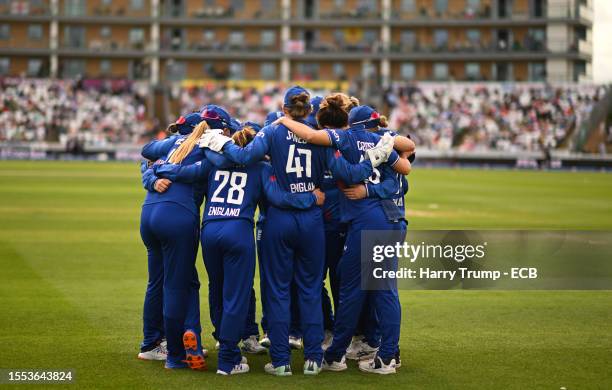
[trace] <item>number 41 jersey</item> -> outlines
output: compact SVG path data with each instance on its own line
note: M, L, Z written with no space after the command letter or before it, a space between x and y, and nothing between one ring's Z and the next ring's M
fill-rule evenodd
M264 127L257 136L264 137L268 147L268 153L271 158L271 162L281 188L293 193L308 192L320 187L326 168L326 148L321 146L310 144L298 137L286 127L282 125Z

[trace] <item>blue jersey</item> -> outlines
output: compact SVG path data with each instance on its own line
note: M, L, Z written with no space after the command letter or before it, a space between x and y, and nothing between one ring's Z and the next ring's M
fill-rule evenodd
M179 204L183 206L199 217L199 208L203 199L203 186L200 184L184 183L172 183L168 189L163 193L152 191L147 192L144 204L152 204L162 202L171 202ZM162 161L166 161L178 148L188 136L180 136L178 137L172 137L162 141L164 152L170 144L169 151ZM181 164L186 165L192 164L204 158L204 151L199 148L194 148L185 158ZM143 149L143 156L155 158L155 153L145 153ZM148 145L162 145L158 143ZM154 151L158 153L161 149Z
M375 146L381 138L376 134L363 129L349 129L347 130L326 130L333 146L340 151L349 163L356 163L364 160L365 152ZM349 200L344 196L340 196L341 221L346 223L360 216L366 215L367 211L380 206L380 199L375 197L356 200ZM381 180L381 170L390 168L399 160L399 156L396 152L392 152L389 162L374 170L373 175L364 182L366 183L379 184Z
M264 127L257 135L251 143L243 149L229 142L223 148L224 156L237 164L248 165L260 160L267 154L271 157L271 163L280 185L283 190L294 193L308 192L321 187L326 169L331 170L333 174L349 184L361 182L372 173L371 163L367 161L351 165L340 156L336 156L329 148L310 144L298 137L283 125Z
M252 224L256 207L262 200L280 208L308 209L316 203L316 197L311 193L292 194L281 189L269 163L260 162L247 166L235 165L229 168L219 168L212 164L208 158L189 166L182 166L167 164L156 167L156 174L176 182L188 183L207 182L206 201L203 219L204 224L211 221L234 218L248 219Z
M395 173L398 189L391 198L398 208L399 208L402 215L405 215L405 194L408 192L409 186L407 178L403 174ZM387 133L395 137L399 134L394 131L387 129L383 128L376 132L376 133L381 136ZM374 193L376 190L374 188Z

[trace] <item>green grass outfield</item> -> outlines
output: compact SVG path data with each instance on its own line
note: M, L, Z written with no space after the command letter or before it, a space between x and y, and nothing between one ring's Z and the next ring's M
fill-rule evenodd
M302 353L293 353L294 377L276 378L263 373L267 356L249 357L252 372L240 377L216 377L216 353L211 354L209 372L165 371L161 362L143 362L136 359L141 332L141 310L146 281L145 251L138 234L139 212L144 193L140 186L139 167L136 163L0 162L0 368L30 369L76 369L78 387L103 388L308 388L432 388L559 389L612 388L612 292L420 291L402 291L403 320L401 343L403 366L397 375L383 377L359 372L353 362L346 373L324 372L316 378L301 375ZM612 175L602 173L540 172L422 169L417 168L411 178L408 204L411 229L506 228L550 229L612 229ZM201 290L205 345L212 346L205 287ZM197 264L204 287L207 279L200 259Z

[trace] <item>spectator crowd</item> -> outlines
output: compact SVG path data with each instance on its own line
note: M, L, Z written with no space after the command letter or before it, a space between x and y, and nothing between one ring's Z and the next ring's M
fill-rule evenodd
M512 152L548 149L562 146L573 133L587 120L592 109L606 91L603 87L584 85L575 85L563 87L553 87L541 84L488 84L470 85L464 84L426 84L418 86L399 86L386 91L385 101L390 110L390 126L402 133L409 133L421 148L442 150L455 149L466 151L481 150L496 150Z
M567 145L568 138L587 120L592 109L606 91L603 87L588 85L551 86L542 84L458 83L421 83L394 86L386 91L380 100L380 111L388 114L390 127L404 134L410 134L417 142L419 148L468 151L497 150L510 152L548 149ZM153 137L159 129L146 110L145 97L148 91L141 91L130 83L89 85L83 80L0 79L0 142L59 142L65 145L76 140L88 147L143 143ZM219 104L229 109L231 115L242 120L263 123L267 113L281 109L283 86L272 83L261 88L237 88L219 84L210 84L198 87L182 87L171 90L170 97L176 102L175 109L185 113L198 109L206 104ZM325 95L328 91L313 90L313 95ZM352 92L364 102L369 102L368 98ZM169 122L177 118L172 113Z
M12 141L17 142L59 142L63 144L77 140L81 143L92 146L105 146L118 143L139 143L149 128L145 108L144 95L135 91L130 84L88 85L84 80L68 80L54 81L43 79L7 79L0 80L0 142Z

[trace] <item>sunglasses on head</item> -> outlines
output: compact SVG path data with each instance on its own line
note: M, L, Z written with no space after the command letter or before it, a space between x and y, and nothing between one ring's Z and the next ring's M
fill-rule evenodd
M380 114L377 112L373 112L370 117L364 120L358 121L353 123L353 125L360 124L375 120L380 119Z
M206 109L207 110L202 111L201 115L201 118L206 119L217 120L221 120L221 119L220 115L216 112L214 111L210 111Z

